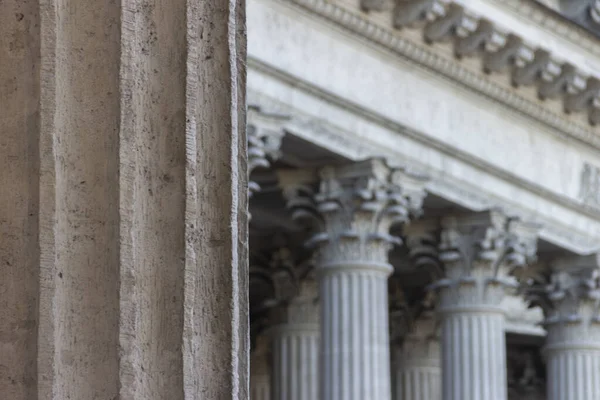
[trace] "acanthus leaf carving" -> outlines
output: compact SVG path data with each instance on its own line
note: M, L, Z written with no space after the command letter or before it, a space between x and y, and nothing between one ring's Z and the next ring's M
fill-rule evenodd
M248 159L248 172L249 177L253 171L259 168L269 168L273 162L280 157L280 150L281 142L285 133L283 127L286 122L290 119L289 116L264 110L257 106L250 105L248 108L247 121ZM249 180L248 188L250 197L261 189L255 181Z
M302 283L310 274L312 267L312 260L304 255L289 239L281 239L282 235L278 234L280 244L254 255L251 260L249 278L251 287L254 293L260 293L260 296L252 296L251 301L251 313L254 326L253 330L254 334L258 334L272 323L273 317L278 311L273 311L287 304L302 291Z
M273 309L271 313L271 324L275 326L280 325L310 325L314 327L318 326L319 322L319 317L318 288L315 280L311 278L305 278L300 281L294 294L289 296L285 302L281 303L279 307Z
M383 159L377 158L338 167L325 167L320 172L321 181L319 193L315 195L317 210L323 221L323 231L313 236L311 243L319 247L321 262L335 262L345 260L387 263L387 254L391 245L400 242L399 238L392 236L389 232L392 225L405 223L414 215L418 213L425 194L424 189L425 177L390 168Z
M545 316L544 323L548 331L548 343L573 342L589 342L600 343L600 256L593 254L588 256L573 257L555 260L549 265L546 275L541 279L530 281L524 290L529 301L532 306L539 306L543 309Z
M445 276L430 287L440 290L440 300L443 304L466 305L488 305L498 307L507 288L516 289L518 285L513 274L535 260L538 226L510 218L497 209L490 211L459 216L453 216L442 219L439 250L441 261L445 264Z

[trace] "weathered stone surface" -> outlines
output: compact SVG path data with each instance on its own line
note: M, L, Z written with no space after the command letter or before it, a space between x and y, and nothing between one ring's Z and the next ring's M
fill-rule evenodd
M35 399L36 357L32 349L36 349L36 328L39 252L37 240L39 226L36 212L39 202L38 177L39 173L38 148L39 122L39 51L40 44L38 6L37 1L8 0L0 3L0 127L0 215L0 397L10 399Z
M0 120L1 126L0 265L0 399L239 399L248 398L246 141L245 136L245 54L244 5L242 1L201 2L196 0L159 1L131 0L88 3L78 0L10 1L0 3Z

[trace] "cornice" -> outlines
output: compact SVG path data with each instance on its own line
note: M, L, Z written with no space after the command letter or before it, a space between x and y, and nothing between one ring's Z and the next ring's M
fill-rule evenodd
M410 38L403 36L396 30L390 29L370 20L366 14L343 7L324 0L279 0L285 3L290 3L298 6L312 14L326 19L339 27L373 43L405 59L504 105L521 114L540 122L561 134L600 149L600 130L591 125L575 120L565 113L558 113L542 101L528 99L519 89L494 82L484 71L476 71L462 64L459 59L453 59L422 42L417 42ZM524 54L526 64L517 67L507 60L511 58L508 53L493 65L499 71L494 73L509 73L532 66L531 76L551 75L549 80L534 77L535 82L528 80L527 84L551 86L550 94L561 96L566 107L573 115L587 109L591 123L600 122L600 110L593 105L596 93L595 87L596 83L595 77L586 79L575 70L571 73L561 65L555 63L551 54L548 63L537 63L533 57L536 49L528 48L523 40L518 38L511 42L507 38L511 34L503 33L504 46L518 46L513 49L498 48L493 52L482 52L478 55L483 59L492 55L496 55L505 50L517 58ZM444 31L435 33L433 37L446 38L457 26L440 23ZM551 74L544 71L552 70ZM591 84L588 89L585 84Z
M493 0L500 5L512 11L521 17L529 20L533 23L542 28L559 34L565 39L569 40L573 45L590 52L592 54L600 56L600 44L598 38L584 28L577 25L556 12L538 3L531 0Z

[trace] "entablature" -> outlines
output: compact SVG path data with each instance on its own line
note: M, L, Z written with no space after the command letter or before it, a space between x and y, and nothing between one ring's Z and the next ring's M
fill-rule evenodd
M305 96L298 104L293 101L285 105L250 88L249 97L253 101L281 109L293 116L284 128L289 136L296 137L339 156L348 161L357 161L379 156L387 158L392 163L426 174L429 178L426 188L428 192L467 210L478 211L498 207L508 210L511 214L541 225L540 237L547 242L577 254L588 254L600 250L600 213L566 197L555 194L517 177L506 174L502 171L480 162L465 154L463 159L460 153L430 141L418 142L426 137L417 134L413 135L401 127L386 127L375 121L367 120L357 113L341 110L333 104L321 100L314 106ZM327 114L340 125L308 113L309 109L318 109ZM276 97L288 97L285 91ZM352 131L351 127L361 127ZM485 186L476 183L485 182Z
M469 4L468 8L459 2L414 0L401 3L408 11L400 13L401 5L388 11L364 13L364 7L354 1L294 0L279 0L283 4L300 7L314 17L321 18L364 41L368 41L401 58L409 60L441 76L493 99L516 111L545 124L553 129L600 149L600 133L594 126L600 117L598 94L600 87L594 74L600 67L600 48L590 47L582 48L564 37L564 32L579 28L566 26L556 34L556 26L541 29L499 8L494 12L494 8L482 1ZM380 2L364 0L368 6ZM485 12L494 15L481 15ZM418 12L412 11L416 6Z

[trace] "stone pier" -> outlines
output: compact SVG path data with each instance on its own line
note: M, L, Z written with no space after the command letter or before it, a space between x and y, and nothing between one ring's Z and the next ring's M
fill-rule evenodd
M0 276L0 398L15 400L103 399L247 399L247 215L245 109L245 60L244 3L238 0L206 2L196 0L148 1L10 0L0 2Z

